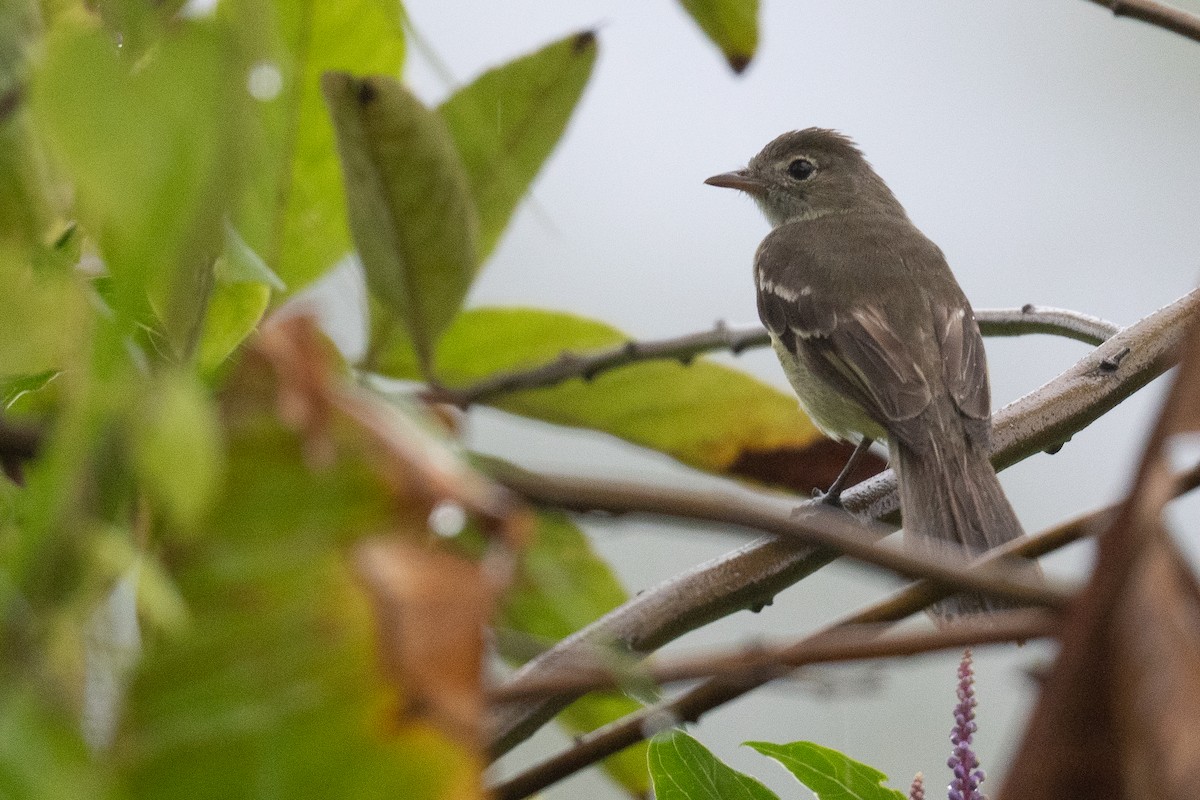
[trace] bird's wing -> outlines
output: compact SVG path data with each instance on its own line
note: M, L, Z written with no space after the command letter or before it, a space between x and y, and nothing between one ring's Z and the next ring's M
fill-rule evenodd
M942 356L942 379L956 406L963 415L971 419L985 421L990 419L991 407L985 353L981 335L972 310L963 298L963 305L955 308L940 305L934 309L935 329Z
M806 367L842 394L858 403L870 417L886 428L919 415L930 403L932 395L929 381L901 335L891 327L880 306L863 304L851 307L828 301L814 290L807 296L760 279L758 298L759 311L764 324L796 358L803 360Z
M919 416L935 398L948 395L963 418L978 422L967 427L985 437L991 404L982 341L970 307L936 247L904 220L902 229L866 235L836 229L825 231L811 223L778 227L763 243L756 258L759 312L764 323L786 347L814 373L842 394L856 401L872 419L891 432L902 435L905 422ZM863 270L863 260L870 260L875 269ZM874 285L865 285L863 275L870 274Z

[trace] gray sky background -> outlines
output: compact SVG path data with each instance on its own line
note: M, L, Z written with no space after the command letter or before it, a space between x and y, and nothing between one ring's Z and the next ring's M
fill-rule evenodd
M1200 271L1200 46L1079 0L762 2L760 54L744 75L736 78L675 2L634 0L482 3L451 0L406 0L413 22L458 82L578 29L599 26L600 58L575 118L471 296L473 305L515 304L564 309L609 322L638 337L662 337L756 317L749 263L767 226L750 200L701 184L705 177L740 165L782 131L814 125L838 128L856 139L922 229L941 246L975 307L1017 306L1029 302L1080 309L1125 325L1191 289ZM707 717L691 731L724 759L765 781L785 798L806 796L777 765L737 745L748 739L811 740L837 748L884 770L900 788L923 769L933 798L945 784L956 656L820 672L820 680L764 689ZM1115 498L1126 484L1162 382L1074 438L1058 455L1036 457L1003 473L1003 480L1027 529L1035 530ZM472 413L470 444L531 466L701 484L713 480L601 436L567 432L485 411ZM799 633L891 590L897 584L859 567L835 565L785 594L762 615L738 614L678 643L685 650ZM634 522L585 525L633 592L740 544L737 536ZM978 746L985 769L999 778L1030 701L1024 669L1050 656L1047 648L1029 646L979 652ZM1041 337L987 341L995 406L1035 389L1087 352L1082 344ZM439 101L453 86L411 45L407 81L430 103ZM620 796L593 772L547 791L548 798ZM548 730L502 764L508 772L566 745L565 737ZM786 389L774 355L758 352L726 360ZM1081 576L1091 553L1078 545L1048 560L1053 575ZM350 281L344 273L324 283L322 297L346 299ZM1200 1L1176 2L1199 12Z

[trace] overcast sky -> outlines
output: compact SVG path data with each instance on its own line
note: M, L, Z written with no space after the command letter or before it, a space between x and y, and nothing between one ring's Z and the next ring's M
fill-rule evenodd
M566 309L607 321L641 338L675 335L707 327L715 320L754 321L751 255L768 228L749 199L701 184L705 176L739 166L782 131L815 125L838 128L856 139L916 222L944 251L975 307L1017 306L1030 302L1074 308L1127 324L1190 290L1200 273L1200 45L1129 20L1114 20L1102 7L1080 0L763 2L760 53L745 74L737 78L674 2L407 0L413 22L457 82L581 28L599 27L600 58L575 118L471 296L471 304L520 304ZM737 745L746 739L809 740L837 747L888 772L896 787L906 787L915 771L925 770L933 798L945 782L956 657L924 659L884 669L825 672L827 697L805 683L763 690L708 717L692 731L720 755L788 797L802 796L777 766ZM1003 480L1026 527L1033 531L1114 498L1126 482L1157 395L1149 391L1080 434L1056 456L1038 456L1004 473ZM471 444L530 465L676 481L696 479L689 471L594 435L570 435L485 412L472 416ZM740 614L680 643L685 648L736 642L757 634L790 635L881 594L893 585L862 569L837 565L789 592L762 615ZM633 592L733 547L739 539L627 522L587 527ZM999 776L1026 709L1024 669L1049 654L1041 647L982 652L978 741L985 769ZM1040 337L987 342L997 407L1037 387L1087 353L1082 344ZM453 86L410 44L407 80L430 103L439 101ZM787 385L771 353L758 352L730 361L783 388ZM594 775L559 785L546 796L619 796ZM1052 574L1077 575L1087 562L1088 549L1077 546L1050 560ZM546 732L511 763L528 762L566 744L561 736Z

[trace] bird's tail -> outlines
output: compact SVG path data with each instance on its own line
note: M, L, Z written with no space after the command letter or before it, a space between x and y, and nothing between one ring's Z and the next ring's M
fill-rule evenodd
M1023 535L1023 529L1006 497L984 449L963 439L948 445L932 437L918 450L898 441L891 444L891 461L898 474L903 525L907 542L915 544L951 545L973 557ZM930 612L938 619L1013 607L1005 601L976 594L958 594L931 606ZM1040 574L1036 565L1030 565L1031 574Z

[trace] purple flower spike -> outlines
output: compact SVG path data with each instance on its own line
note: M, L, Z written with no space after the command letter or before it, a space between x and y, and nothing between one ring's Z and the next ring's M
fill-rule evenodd
M952 753L947 762L954 776L949 786L948 795L949 800L986 800L978 788L985 776L971 747L973 734L977 729L974 720L975 697L971 653L968 648L964 655L957 672L958 678L957 696L959 701L954 710L955 723L950 734L950 739L953 745Z
M908 796L908 800L925 800L925 794L923 774L919 771L913 779Z

